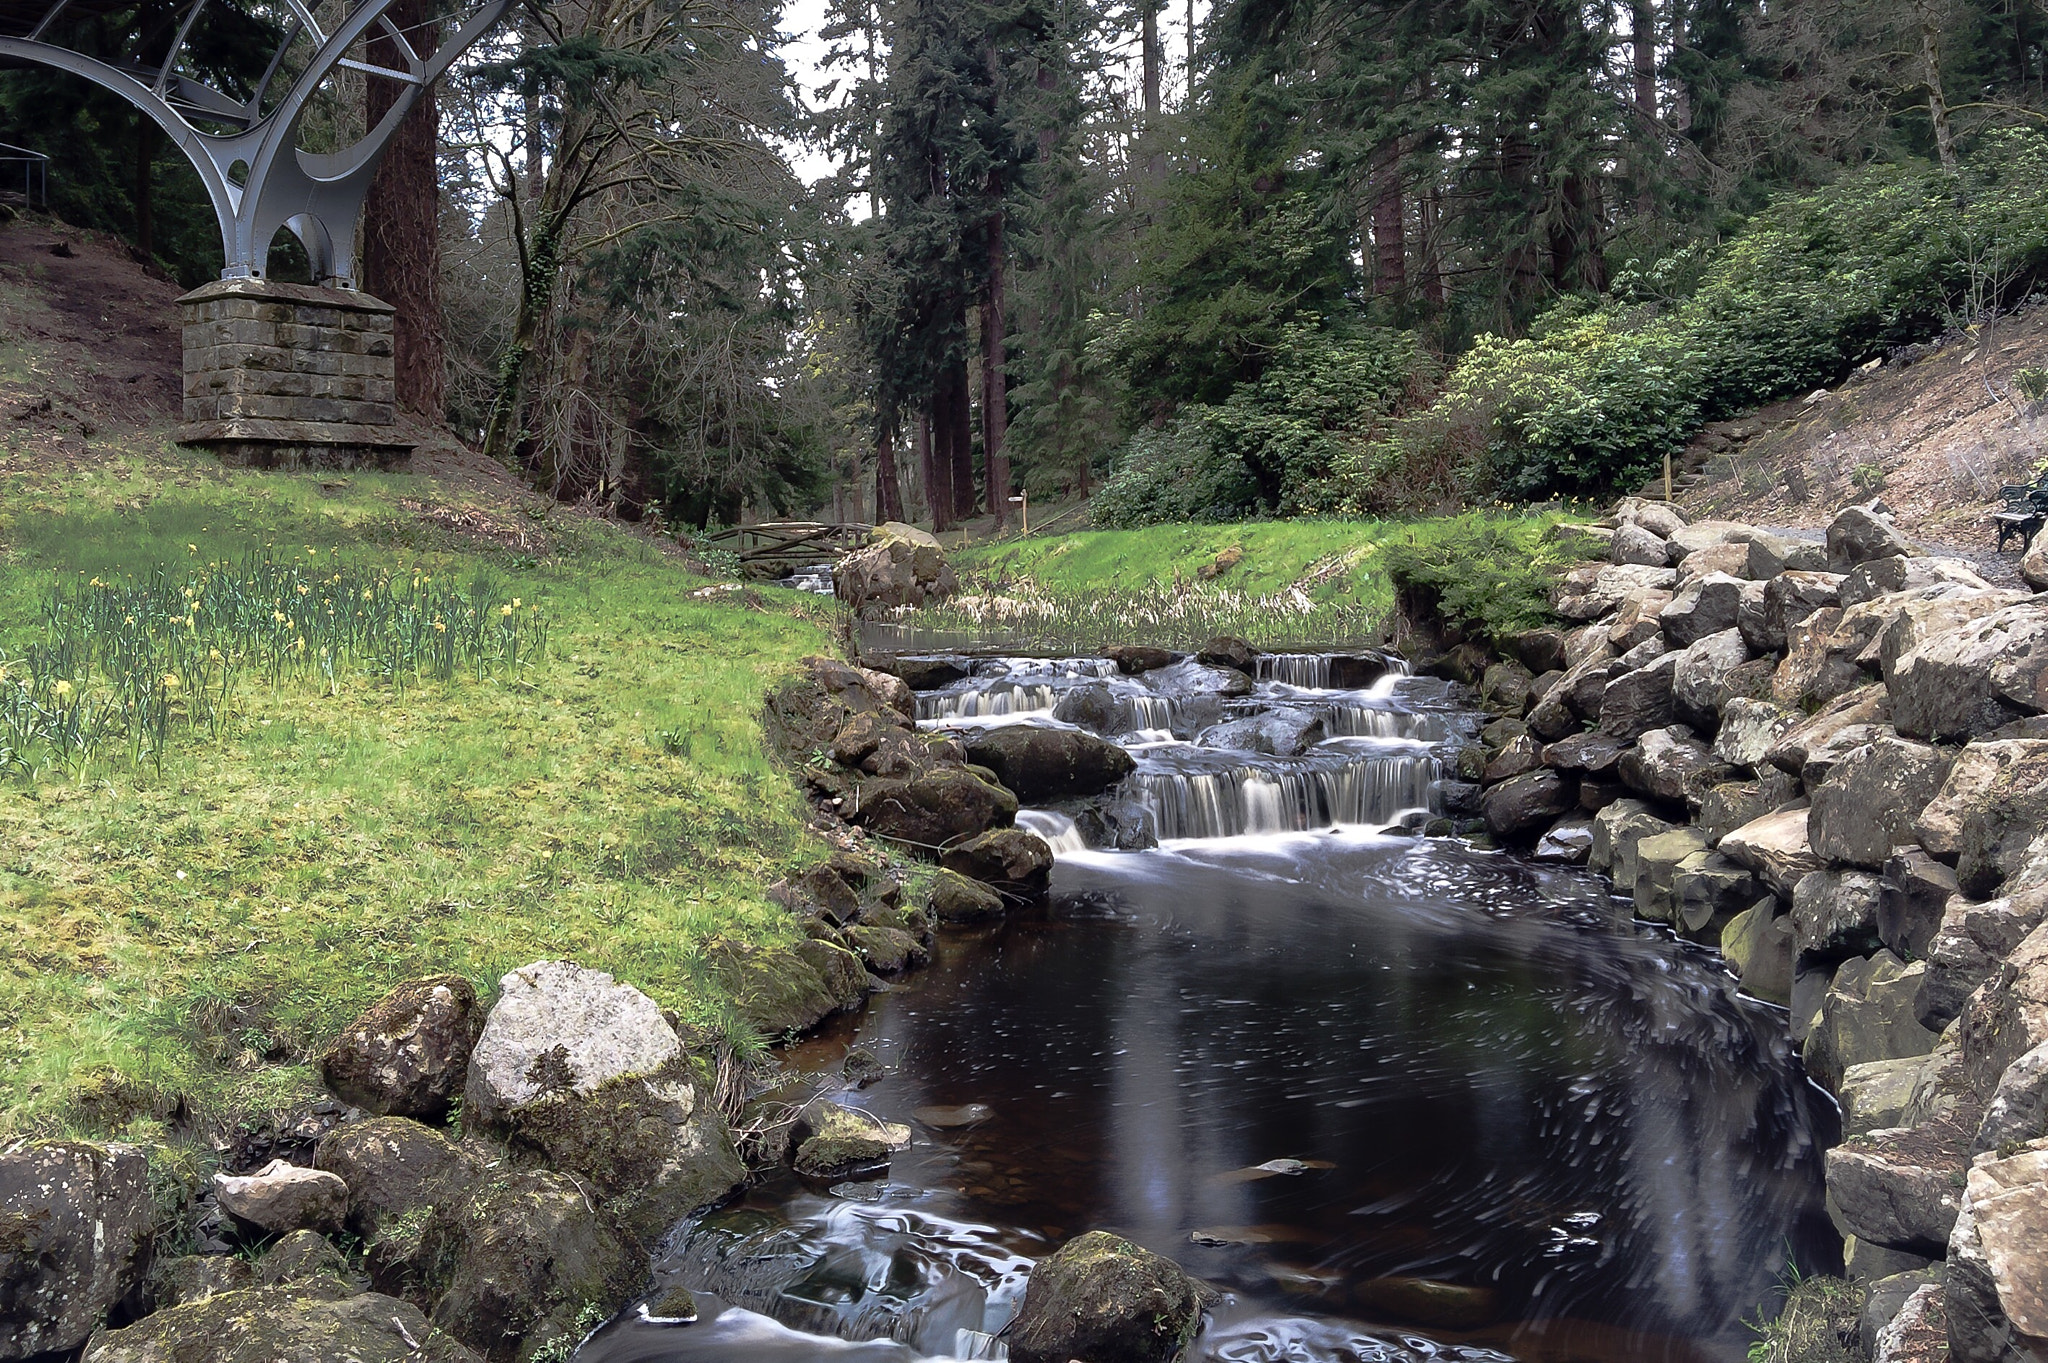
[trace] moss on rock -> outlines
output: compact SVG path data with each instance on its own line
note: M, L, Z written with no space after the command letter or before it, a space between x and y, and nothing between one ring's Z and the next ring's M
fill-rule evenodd
M356 1293L336 1279L324 1276L286 1286L257 1287L219 1293L157 1312L124 1329L99 1333L87 1346L81 1363L336 1363L481 1363L476 1353L432 1326L414 1305L375 1293Z
M1200 1325L1204 1295L1200 1286L1171 1260L1105 1231L1079 1236L1033 1268L1022 1308L1010 1336L1010 1354L1015 1363L1167 1363L1181 1354Z

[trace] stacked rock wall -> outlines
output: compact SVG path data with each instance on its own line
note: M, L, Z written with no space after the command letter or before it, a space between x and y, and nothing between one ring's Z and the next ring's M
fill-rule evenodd
M1607 551L1561 581L1553 605L1570 627L1510 651L1557 662L1539 675L1512 659L1488 669L1481 692L1503 714L1484 732L1477 806L1492 837L1609 872L1641 916L1718 947L1748 992L1784 1006L1811 1075L1842 1100L1846 1139L1827 1159L1829 1198L1852 1276L1871 1280L1938 1269L1952 1355L1988 1363L2047 1358L2048 1153L2048 598L1994 588L1963 561L1923 555L1896 531L1880 504L1843 510L1820 543L1727 521L1688 522L1670 506L1628 499L1602 525L1573 532Z
M225 462L262 467L346 468L367 465L388 467L408 456L413 446L396 431L392 305L354 291L233 278L212 283L183 296L184 404L180 441L213 449Z

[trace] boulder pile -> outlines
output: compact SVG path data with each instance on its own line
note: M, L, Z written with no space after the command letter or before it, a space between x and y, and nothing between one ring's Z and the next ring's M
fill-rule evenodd
M1718 947L1747 992L1784 1006L1811 1075L1843 1100L1846 1141L1827 1156L1828 1196L1853 1276L1874 1282L1920 1273L1870 1297L1914 1318L1873 1322L1872 1339L1925 1335L1928 1320L1945 1319L1952 1356L1982 1363L2048 1358L2048 602L2048 598L1991 586L1966 561L1926 555L1898 532L1882 504L1846 508L1814 542L1728 521L1688 522L1671 506L1629 498L1582 537L1607 553L1561 580L1552 601L1567 627L1522 641L1484 672L1479 691L1498 713L1467 765L1481 787L1476 806L1492 838L1607 871L1641 916ZM1521 659L1555 659L1539 673Z
M900 522L887 522L875 528L868 545L839 560L833 567L834 594L858 614L866 615L919 606L952 595L957 589L957 579L938 540L929 533Z

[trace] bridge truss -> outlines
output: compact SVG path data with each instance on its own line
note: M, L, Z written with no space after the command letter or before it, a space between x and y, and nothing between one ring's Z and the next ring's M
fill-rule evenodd
M223 278L264 278L271 243L280 228L289 228L305 247L315 281L354 288L356 228L376 165L397 128L422 92L503 16L513 0L472 0L439 26L443 38L425 52L386 15L394 0L342 0L345 10L330 30L317 20L310 0L0 0L0 66L38 65L79 75L129 102L163 129L196 169L216 213L225 255ZM400 89L388 111L352 145L328 154L300 148L301 128L320 88L341 69L395 81ZM268 65L253 81L223 77L204 59L226 43L269 47ZM352 55L366 39L399 56L396 65L383 65Z

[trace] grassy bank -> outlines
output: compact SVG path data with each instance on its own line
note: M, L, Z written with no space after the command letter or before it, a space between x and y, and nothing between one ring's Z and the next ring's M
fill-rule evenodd
M290 560L302 581L441 580L520 612L546 640L541 654L446 678L352 662L271 676L244 659L216 723L170 730L158 764L111 740L85 756L32 748L34 773L0 776L0 1130L115 1128L184 1103L205 1123L226 1123L287 1104L311 1090L310 1056L356 1011L406 976L453 970L488 988L504 970L552 954L616 972L700 1023L720 1027L731 1014L703 963L717 938L770 941L791 931L763 887L811 854L795 785L763 757L756 720L763 689L801 655L828 647L825 610L790 593L692 600L701 583L646 541L525 499L484 477L224 473L212 460L141 440L122 454L53 458L46 450L0 452L0 655L21 679L28 652L51 635L43 615L54 591L113 590L156 573L218 593L249 564ZM65 695L106 690L106 668L96 664Z
M1396 577L1411 564L1460 561L1504 546L1507 566L1485 584L1489 591L1540 591L1547 560L1543 534L1561 512L1505 512L1426 520L1280 521L1161 526L1044 536L964 549L952 556L970 600L920 613L921 621L935 631L993 619L1044 643L1076 646L1115 641L1187 646L1219 632L1239 634L1264 647L1365 642L1381 629L1394 606Z

